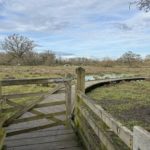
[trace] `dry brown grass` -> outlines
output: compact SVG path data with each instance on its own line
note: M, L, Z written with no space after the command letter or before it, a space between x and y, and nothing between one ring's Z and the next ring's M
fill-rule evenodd
M79 66L53 66L55 67L47 66L0 66L0 79L9 78L31 78L50 77L63 77L66 75L64 74L70 73L74 75L75 75L75 69ZM107 67L89 66L81 66L85 68L87 74L95 74L114 73L122 73L129 74L137 76L150 76L150 68L143 68L145 67L137 68L119 67Z

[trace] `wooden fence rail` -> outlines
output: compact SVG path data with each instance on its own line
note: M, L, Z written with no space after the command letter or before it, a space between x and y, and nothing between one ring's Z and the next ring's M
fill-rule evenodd
M14 79L2 80L1 82L1 86L6 86L21 85L33 84L37 84L52 83L63 83L67 81L70 81L70 79L55 78L35 78L33 79Z
M113 150L125 150L129 149L136 150L150 150L150 133L142 128L140 127L134 127L134 128L133 132L128 129L128 128L124 126L114 118L108 113L99 105L98 105L90 98L85 94L85 70L82 68L77 68L76 72L77 74L76 96L76 100L74 110L73 119L72 123L76 131L79 135L84 143L86 148L89 150L93 150L97 149L104 150L102 149ZM147 78L142 78L144 77L140 78L121 79L109 81L102 82L101 81L100 86L104 84L108 84L111 82L119 82L123 81L142 80L150 80ZM92 90L88 86L88 88L86 91Z

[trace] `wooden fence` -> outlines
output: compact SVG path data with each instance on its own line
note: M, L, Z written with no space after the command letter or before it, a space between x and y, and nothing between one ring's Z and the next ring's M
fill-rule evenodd
M31 128L7 133L7 136L10 136L42 129L52 127L58 125L67 125L69 122L71 111L71 79L63 79L41 78L39 79L22 79L4 80L0 81L0 100L1 106L2 106L4 102L5 107L0 107L0 150L2 149L5 137L6 137L6 132L4 128L2 128L11 124L23 123L24 122L36 120L44 118L48 119L53 121L55 123L52 123L38 127ZM47 92L43 92L25 93L25 90L21 93L9 94L3 94L3 87L8 86L8 87L13 86L27 85L38 84L45 84L47 85L51 83L56 84L54 88ZM64 111L56 112L48 114L46 114L34 109L39 108L51 106L55 106L56 105L66 105L66 110ZM54 101L47 103L39 103L47 99L51 95L57 92L57 93L61 92L65 92L65 100L58 101ZM31 96L31 98L32 99L28 100L28 103L22 104L16 102L15 100L19 98L30 98ZM22 115L28 111L37 116L35 116L24 118L18 118ZM62 114L66 115L66 120L64 121L55 117L55 116L64 115Z
M133 132L128 129L128 128L124 126L114 118L108 113L99 105L98 105L90 98L85 94L85 70L82 68L78 68L76 71L77 75L76 96L76 100L74 109L72 117L72 125L74 126L75 130L79 135L85 146L88 150L126 150L130 149L137 150L150 150L150 133L142 128L140 127L134 127ZM147 78L133 78L129 80L136 80L140 79L143 80ZM107 81L107 83L110 83L111 81ZM115 82L115 80L114 80L111 82ZM116 82L118 81L117 79ZM119 82L121 81L120 79Z

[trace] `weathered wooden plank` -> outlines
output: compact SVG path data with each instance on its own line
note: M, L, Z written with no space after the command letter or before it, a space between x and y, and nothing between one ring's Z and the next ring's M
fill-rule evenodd
M65 82L66 92L65 91L66 103L66 111L67 123L70 124L71 112L72 108L71 105L72 107L71 102L71 82Z
M96 143L95 139L93 139L92 135L94 134L92 133L93 134L89 134L88 130L89 130L83 123L79 116L77 116L77 121L79 122L78 129L78 133L81 138L83 143L84 143L84 147L85 146L87 150L99 150L100 149L100 145L99 148L96 144ZM92 141L94 140L95 142Z
M14 99L17 98L21 98L33 96L41 96L45 94L47 94L47 92L35 92L37 93L33 92L35 93L28 93L14 94L2 95L2 98L10 99L10 98Z
M2 150L2 149L6 135L6 133L5 129L1 128L0 129L0 150Z
M14 120L12 124L14 124L26 122L30 121L39 120L45 118L49 118L50 119L54 117L55 116L63 115L66 114L66 111L60 111L62 112L58 112L46 114L42 113L36 116L28 117Z
M34 145L38 144L51 143L59 141L76 141L77 138L76 137L74 133L70 133L68 134L58 135L50 136L46 136L40 137L40 136L35 138L21 139L20 140L18 139L19 140L7 141L7 143L8 147L12 147L12 148L24 146L29 145Z
M66 101L61 100L63 101L56 101L55 103L53 99L52 101L54 102L44 103L38 104L35 106L33 107L35 108L39 108L52 106L61 105L65 105L66 103ZM11 112L17 109L13 107L9 107L11 108L6 108L2 109L2 112L6 113L7 112Z
M38 104L33 108L39 108L53 106L66 104L66 101L56 101L54 102L46 103Z
M36 92L32 93L28 93L14 94L8 94L0 96L4 99L4 98L7 99L12 99L21 98L35 96L41 96L45 94L47 94L47 92ZM61 87L59 91L57 91L57 93L61 93L65 91L61 90ZM62 87L63 89L63 86Z
M34 109L30 111L32 113L38 115L44 115L42 116L48 120L55 121L53 122L63 123L63 121L59 119L58 120L55 116L51 116L49 117L45 116L45 114L44 113Z
M84 94L85 88L85 69L81 68L83 67L78 67L76 70L77 78L77 82L76 86L77 92L78 90L83 92Z
M27 145L16 147L8 148L8 150L12 150L12 148L16 150L63 150L61 149L66 150L66 149L69 150L74 150L74 148L75 147L77 148L78 147L80 148L80 144L75 140L70 140L67 139L63 140L50 142L46 142L42 143L39 142L39 144ZM76 150L82 150L80 149L75 149Z
M62 121L61 123L59 122L60 123L57 122L49 124L39 126L26 129L16 131L10 132L7 133L7 136L12 136L25 133L39 130L48 128L61 125L64 125L65 122Z
M78 95L81 99L86 105L87 107L88 105L88 108L96 114L108 127L113 130L115 134L117 134L124 143L130 148L132 148L133 144L133 134L129 129L124 126L119 122L117 121L109 114L99 105L92 104L92 99L88 97L84 94L82 92L78 92Z
M21 85L33 84L37 84L52 83L64 83L65 81L69 81L70 79L55 78L40 78L34 79L36 78L32 79L16 79L2 80L1 81L2 86L6 86Z
M52 144L48 143L50 144L35 145L29 146L20 147L16 147L15 150L33 150L34 149L39 150L43 150L44 148L44 150L48 149L49 150L53 150L57 148L57 150L62 150L60 149L69 150L83 150L80 146L76 144L77 145L66 145L69 143L65 142L65 145L63 142L58 148L58 144L56 147L53 142ZM10 148L6 149L9 150L13 150Z
M15 147L15 150L34 150L32 149L37 150L48 150L46 149L51 150L62 150L60 149L67 150L83 150L83 148L78 144L74 145L76 144L74 142L70 142L72 143L72 145L68 142L69 143L65 142L66 143L62 142L56 142L61 144L58 145L60 146L56 145L55 147L55 143L50 143L38 145L39 144L35 145L27 146L19 147ZM7 150L12 150L12 148L7 148Z
M83 133L80 129L79 127L77 132L76 130L76 132L78 136L78 138L79 136L82 141L82 144L85 148L87 150L91 150L90 144L85 138Z
M91 117L91 114L90 116L89 112L82 108L82 110L79 106L78 110L79 108L80 112L82 115L86 120L91 127L95 133L99 138L100 140L105 146L107 150L116 150L116 149L113 144L109 139L107 135L108 134L103 131L102 130ZM84 129L84 127L83 122L81 125L83 126ZM86 136L90 136L88 138L91 136L89 135Z
M37 139L35 138L41 137L39 138L46 137L51 137L63 135L68 134L74 134L73 130L71 129L73 128L69 128L69 129L63 126L59 126L62 128L58 128L58 127L57 125L55 130L51 128L41 130L34 132L32 132L24 134L20 134L15 136L11 136L7 137L6 142L8 141L13 142L15 140L20 141L18 140L22 140L29 139L29 137L32 138ZM8 131L11 132L13 131ZM20 130L19 128L18 130Z
M82 91L84 94L85 90L85 69L81 68L83 67L79 67L76 69L77 79L77 80L75 88L75 106L73 110L72 108L72 114L75 116L78 116L78 110L76 109L78 104L80 101L79 97L78 96L78 91ZM78 126L77 122L76 117L75 118L74 120L75 126Z

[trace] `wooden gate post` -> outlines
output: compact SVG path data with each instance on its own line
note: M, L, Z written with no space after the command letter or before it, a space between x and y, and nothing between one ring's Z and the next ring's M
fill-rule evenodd
M76 93L77 91L81 91L81 92L85 93L85 69L81 67L79 67L76 69L76 74L77 74ZM77 93L76 94L77 94Z
M66 112L67 124L70 124L71 114L72 106L71 95L72 89L71 91L72 87L71 89L72 85L71 84L71 79L69 77L71 76L67 75L66 78L66 79L70 79L69 80L65 82L65 91L66 105Z
M84 69L80 67L79 66L76 70L77 78L76 85L75 89L76 87L75 92L75 100L74 115L73 113L74 118L73 116L74 120L75 128L78 128L79 124L77 117L78 116L79 116L78 112L79 114L78 105L80 105L80 98L78 96L78 92L80 91L84 93L85 93L85 69ZM79 135L78 131L77 132Z

